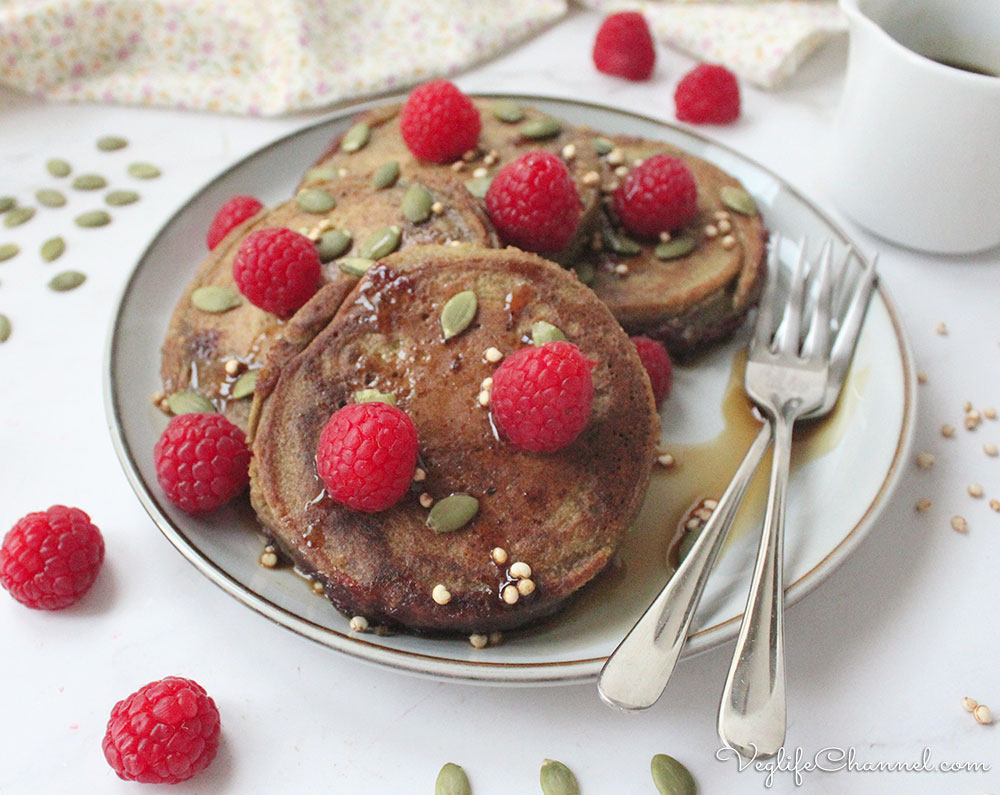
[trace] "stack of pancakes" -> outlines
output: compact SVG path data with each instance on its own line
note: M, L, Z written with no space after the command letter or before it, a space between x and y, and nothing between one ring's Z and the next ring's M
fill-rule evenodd
M674 354L691 352L725 337L740 324L756 299L762 278L766 230L740 183L708 162L653 140L604 136L507 101L475 99L483 121L478 148L451 165L421 163L408 152L399 131L397 104L366 111L354 120L347 147L339 136L302 179L297 197L240 223L206 258L174 311L163 349L161 373L166 395L195 392L247 431L252 450L251 500L269 539L345 613L371 622L419 631L479 633L522 626L553 613L606 566L642 504L660 426L647 378L628 333L660 338ZM501 358L532 342L532 327L540 321L554 325L594 363L594 404L589 425L573 443L552 454L516 450L497 435L480 395ZM330 500L315 470L316 443L327 418L363 388L390 394L418 427L421 480L400 503L376 515L354 512ZM578 233L566 249L547 258L502 246L481 201L489 181L503 165L536 148L562 156L577 187L583 209ZM232 274L232 259L247 233L270 227L287 227L315 239L324 262L322 284L313 298L290 319L279 319L238 296ZM606 201L629 168L658 152L681 158L689 165L699 187L699 217L671 241L633 240ZM427 527L428 503L456 493L475 495L481 508L473 521L456 532L438 534ZM476 293L478 306L473 322L460 334L445 340L439 319L447 299L465 290ZM534 589L514 603L502 599L514 562L530 566ZM205 287L234 298L206 309ZM414 214L406 196L420 189L425 211ZM393 229L390 250L372 244ZM445 586L449 600L433 599L435 586Z

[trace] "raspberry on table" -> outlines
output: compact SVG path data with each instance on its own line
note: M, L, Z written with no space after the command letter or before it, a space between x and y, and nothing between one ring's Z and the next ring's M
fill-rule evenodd
M575 235L581 214L581 203L574 183L563 161L551 152L539 150L526 153L502 168L492 181L485 197L486 208L494 225L504 242L526 250L541 253L556 253L567 247Z
M698 212L697 186L694 176L684 162L677 158L664 154L657 154L645 160L625 177L613 195L614 209L624 225L634 234L644 237L654 237L661 232L675 230L688 224L696 218Z
M620 12L608 16L602 23L596 35L592 54L595 66L600 72L625 78L635 81L646 80L651 76L655 65L655 48L648 24L642 14L637 12Z
M154 460L158 482L171 502L186 512L196 514L214 510L242 492L249 483L249 465L251 456L242 430L220 414L208 413L181 414L172 418L154 447Z
M146 783L176 784L188 780L206 768L216 756L219 742L220 718L217 706L202 686L192 680L180 677L168 677L145 685L113 707L102 744L105 759L121 779Z
M591 370L596 364L588 360L574 343L559 341L519 349L505 359L494 373L490 402L494 422L507 440L517 448L533 452L552 452L569 445L589 423L593 396L593 385Z
M723 66L702 63L683 76L674 93L677 120L693 123L727 124L734 121L740 116L740 92L736 76Z
M672 363L668 352L662 343L644 336L634 336L630 338L635 346L641 362L650 380L655 403L658 409L671 391L672 384Z
M253 304L280 317L289 317L310 299L317 290L321 276L321 262L315 243L306 236L286 228L270 228L251 232L241 243L233 261L233 277L242 294Z
M76 508L56 505L45 511L30 513L18 521L6 535L0 548L0 584L19 602L33 609L56 610L73 605L89 590L96 578L103 561L105 550L102 535L86 513Z
M410 94L400 111L400 131L404 141L413 155L422 160L438 163L444 163L458 159L466 152L476 148L481 127L479 111L470 99L448 80L438 79L418 86Z
M207 233L206 240L209 250L214 249L232 229L259 212L263 208L263 204L253 196L245 195L236 195L225 202L216 214Z
M417 431L409 415L395 406L377 401L347 405L332 414L321 432L316 455L317 471L333 500L354 510L365 512L377 512L389 508L401 499L408 490L415 471L418 448Z

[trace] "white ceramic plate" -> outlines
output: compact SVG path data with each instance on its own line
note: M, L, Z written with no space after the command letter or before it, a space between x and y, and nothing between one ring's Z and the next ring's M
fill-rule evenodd
M204 233L217 208L233 194L251 193L270 206L290 197L300 177L360 107L273 142L215 178L176 213L147 248L125 288L109 340L105 390L109 423L120 460L142 504L171 543L215 584L256 611L306 637L360 659L422 675L493 684L571 683L595 679L604 661L658 591L669 573L662 558L672 523L648 509L622 549L624 569L592 587L561 616L533 630L509 634L501 645L475 651L465 639L443 640L401 635L382 636L349 632L347 620L292 570L266 570L257 563L264 539L248 506L226 508L207 517L190 517L166 502L157 486L151 451L167 420L151 404L150 395L158 389L159 350L172 308L205 254ZM870 307L841 416L819 450L796 466L791 484L785 562L789 602L796 601L829 575L859 542L896 483L911 440L915 410L913 363L896 314L882 287ZM813 241L831 238L841 253L850 242L819 210L773 174L729 149L652 119L593 105L538 97L519 98L564 119L608 133L622 133L664 140L709 160L737 176L758 201L768 226L795 241L805 234ZM743 341L737 339L702 359L696 367L678 369L673 393L663 409L664 437L671 446L713 439L721 430L723 394ZM754 533L736 532L706 590L686 652L690 654L719 644L736 635L756 546ZM654 490L670 489L671 473L656 474Z

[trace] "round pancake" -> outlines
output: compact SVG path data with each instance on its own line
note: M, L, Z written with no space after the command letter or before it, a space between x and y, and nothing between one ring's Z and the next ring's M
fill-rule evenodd
M600 203L599 173L601 165L588 134L531 106L517 105L507 100L473 98L482 122L478 148L452 164L435 164L419 160L410 152L402 138L399 127L400 104L386 105L363 112L353 120L352 125L366 124L370 130L370 140L356 151L344 151L341 147L343 135L337 136L313 168L306 174L300 187L307 187L316 179L329 178L332 173L369 175L386 161L396 160L404 173L447 172L457 174L475 195L483 196L488 183L501 167L532 150L547 150L562 157L576 186L582 209L577 235L562 252L544 252L544 256L558 262L568 262L581 251L587 240ZM530 137L523 132L544 121L555 123L559 130L545 137ZM498 116L512 107L516 107L522 116L515 121L502 121Z
M490 250L465 245L414 247L381 260L361 280L328 325L283 366L269 390L257 387L258 420L252 429L251 500L267 530L301 570L323 584L327 596L344 614L365 616L370 622L433 632L480 632L515 628L552 613L606 566L641 505L660 427L648 381L634 347L604 305L567 270L517 249ZM483 380L497 368L483 354L493 346L506 355L530 343L532 324L540 319L556 325L596 365L593 369L594 399L589 425L573 443L552 454L524 453L500 439L478 398ZM316 473L316 441L329 416L365 387L391 394L414 421L419 437L419 464L427 475L394 507L374 515L352 511L331 501ZM422 491L437 500L463 492L479 499L479 512L467 526L439 535L426 526L428 512L417 499ZM479 304L472 324L446 342L439 325L442 308L449 298L465 289L475 291ZM508 568L518 560L530 565L536 591L509 605L500 596L513 579ZM431 591L440 583L452 594L447 604L436 604ZM508 551L507 564L498 566L490 556L496 546Z
M734 211L723 203L720 192L726 185L743 190L739 181L709 162L667 144L636 138L620 136L611 138L620 154L604 156L606 169L617 169L614 178L619 180L636 162L661 153L682 159L692 171L698 187L698 216L687 228L674 233L674 239L683 234L696 242L693 250L685 256L667 260L659 259L655 253L658 242L633 238L615 216L609 201L602 212L596 250L585 256L594 271L589 284L630 334L642 334L662 340L675 355L690 352L730 335L741 323L758 298L763 279L767 233L760 213L749 215ZM630 256L614 252L615 242L624 238L634 244L638 252ZM717 214L725 213L731 230L719 233L720 220ZM705 234L710 226L718 232L714 237ZM611 156L619 165L606 162Z
M281 336L286 322L243 299L239 305L222 313L205 312L192 305L192 293L202 286L217 285L239 293L232 275L232 262L244 236L259 229L286 227L314 237L326 229L339 229L351 232L351 247L340 256L354 256L369 234L392 224L401 228L400 249L416 244L472 241L489 247L499 243L484 211L459 182L444 174L425 174L420 181L442 210L421 223L408 222L401 210L402 197L413 181L403 176L391 187L375 189L368 177L354 177L314 186L333 195L337 205L325 213L312 213L301 209L295 199L261 212L231 231L204 261L175 308L162 350L161 377L166 395L191 389L210 399L229 419L246 429L251 399L231 399L233 386L243 373L260 368L268 351ZM322 322L312 314L321 306L335 311L337 302L352 288L358 277L344 272L335 261L323 265L322 279L327 285L323 299L309 309L312 322ZM236 373L225 370L229 359L240 363Z

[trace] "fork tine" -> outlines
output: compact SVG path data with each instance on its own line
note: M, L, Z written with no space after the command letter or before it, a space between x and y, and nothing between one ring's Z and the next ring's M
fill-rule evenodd
M775 232L772 236L768 256L767 268L763 291L758 306L758 312L751 347L761 346L765 348L769 348L774 329L774 305L777 293L779 279L780 259L779 251L782 240L780 233Z
M806 252L807 240L803 237L800 243L798 255L791 282L783 316L778 329L775 334L775 351L798 355L799 350L802 308L805 294L806 272Z
M829 369L830 379L842 380L849 368L865 314L877 281L876 267L878 256L876 253L869 261L854 287L853 293L832 347ZM849 251L847 256L850 257L853 252Z
M832 271L832 241L827 240L822 247L817 266L819 272L815 279L818 283L815 304L810 314L811 321L802 350L802 358L811 359L821 357L825 360L830 352L831 318L833 292Z

